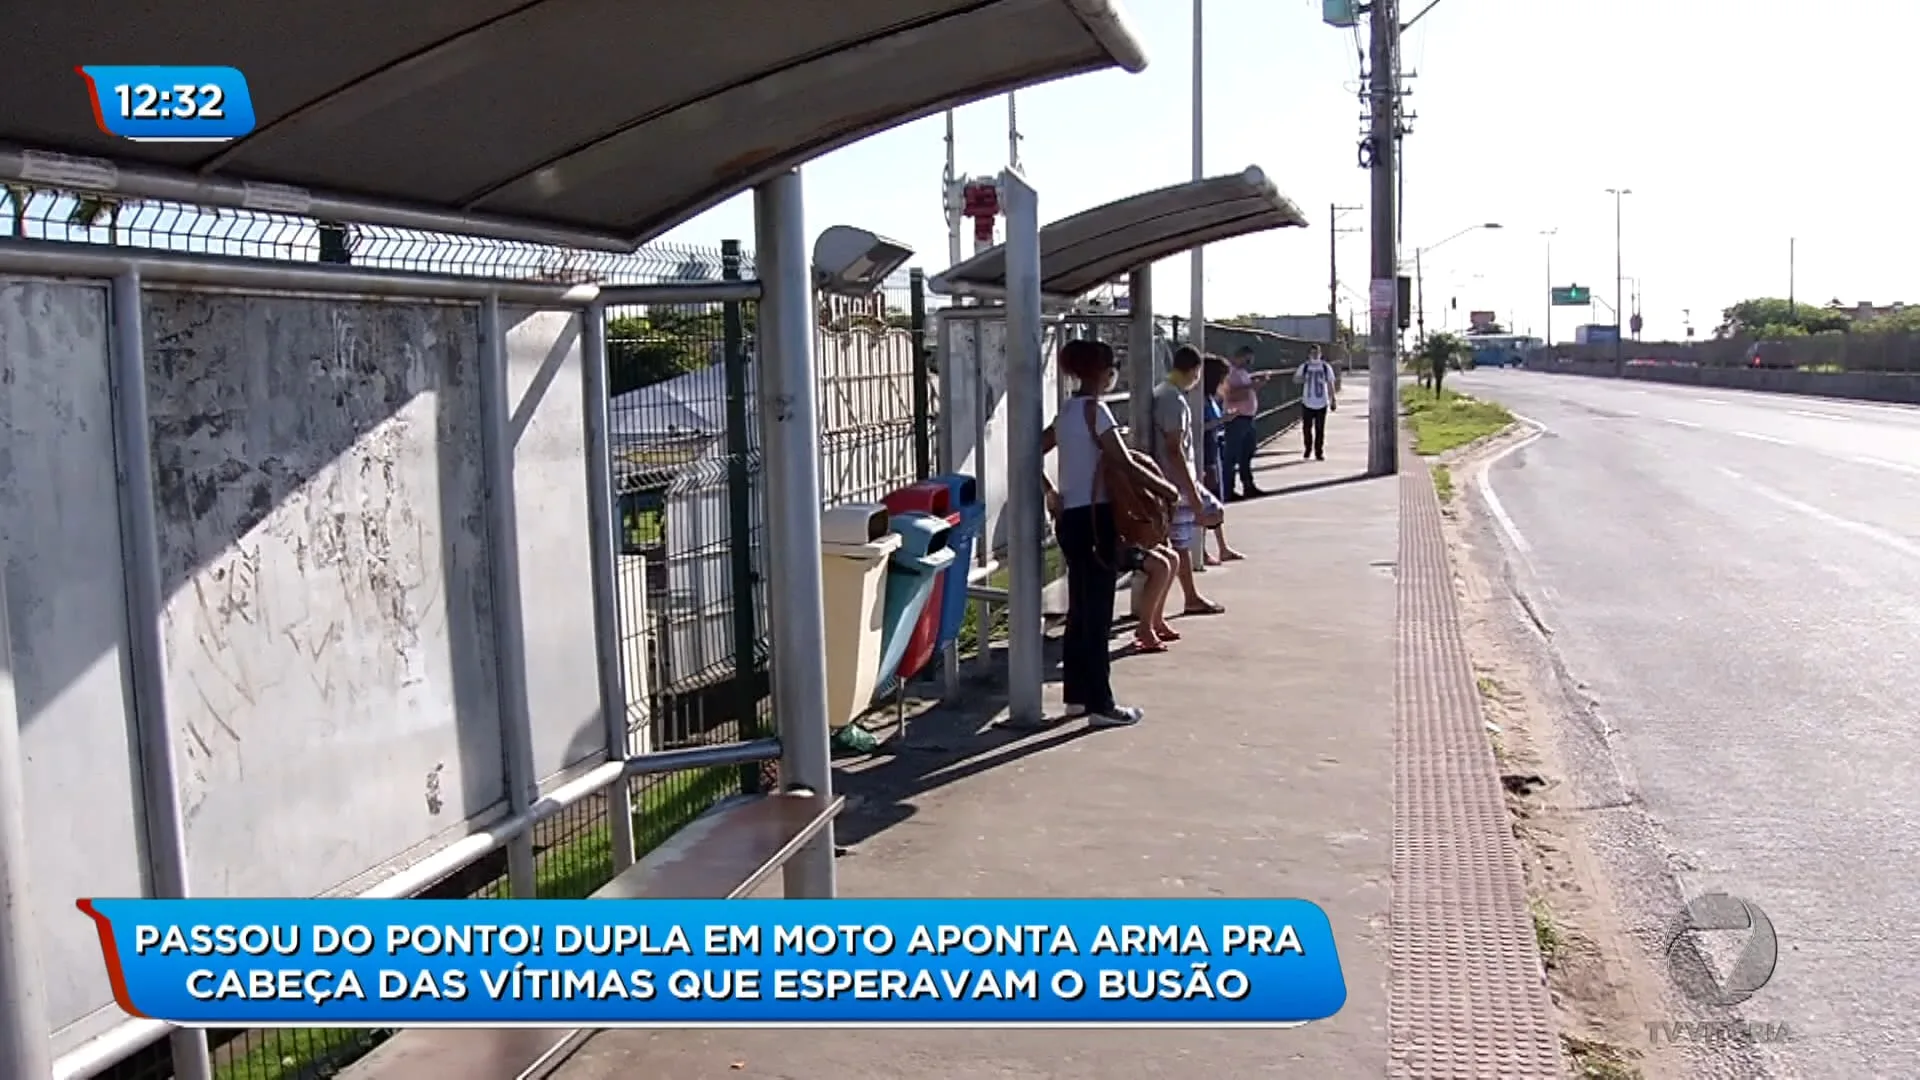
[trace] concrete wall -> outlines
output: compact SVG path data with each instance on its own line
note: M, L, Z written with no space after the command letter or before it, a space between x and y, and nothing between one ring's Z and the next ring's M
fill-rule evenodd
M0 539L12 649L8 658L25 756L32 881L52 1024L80 1038L105 1029L124 1017L112 1004L94 927L73 907L76 897L142 895L145 878L139 788L130 724L126 608L108 367L108 298L105 286L0 279Z
M1619 377L1639 381L1893 403L1920 404L1920 375L1854 372L1828 373L1789 370L1659 364L1631 365L1618 369L1611 360L1558 360L1537 357L1528 363L1529 370L1595 377Z
M505 791L481 422L479 318L476 306L150 288L144 302L147 386L164 603L165 697L174 724L192 891L207 896L307 895L360 888L501 812ZM144 893L145 861L126 649L128 633L110 377L108 303L104 285L0 279L0 508L15 691L27 757L32 865L59 1051L117 1022L91 926L72 907L74 897ZM506 311L510 431L534 764L544 778L602 753L588 546L578 316L552 312Z
M1865 333L1829 333L1765 343L1768 366L1784 369L1837 368L1853 374L1886 373L1920 374L1920 334ZM1748 367L1754 341L1746 337L1680 342L1625 342L1622 351L1623 359L1650 359L1703 366ZM1614 362L1615 346L1609 343L1597 345L1557 345L1552 352L1561 359Z

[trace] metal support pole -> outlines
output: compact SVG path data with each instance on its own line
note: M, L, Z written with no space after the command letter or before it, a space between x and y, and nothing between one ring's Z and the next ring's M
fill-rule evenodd
M24 761L12 674L12 655L8 619L6 579L7 552L0 548L0 1076L45 1080L53 1074L42 965L37 946L44 933L38 924L29 881L31 876L25 815Z
M1155 388L1156 374L1151 264L1134 269L1129 276L1129 311L1128 368L1129 402L1128 420L1134 446L1144 452L1150 451L1152 396Z
M726 302L722 311L723 363L726 394L725 413L733 637L735 714L747 737L761 735L758 641L757 572L753 564L752 523L753 484L749 464L752 442L744 316L738 301ZM743 260L739 241L727 240L722 245L722 277L733 280L741 277ZM759 767L742 769L743 791L758 792L762 785Z
M168 695L162 622L165 600L155 508L140 274L132 269L115 278L112 285L112 393L119 476L122 541L127 580L130 680L138 739L151 895L162 899L189 897L189 864ZM212 1070L205 1031L176 1030L170 1035L176 1080L210 1080Z
M984 504L990 497L987 461L989 403L991 397L982 359L985 337L983 324L976 322L968 361L969 375L973 383L974 459L976 463L976 493ZM976 650L974 669L979 676L990 676L994 665L992 644L995 606L983 600L975 602ZM983 523L981 535L975 540L974 551L980 567L988 567L995 562L994 531ZM946 377L957 379L961 377L956 370ZM1004 306L1000 317L1006 318Z
M485 480L498 711L509 808L515 816L525 813L538 796L533 754L517 527L511 399L505 329L498 298L487 298L480 306L480 361L481 435ZM515 838L508 846L509 877L514 897L533 898L536 894L533 845L530 831Z
M1192 180L1204 179L1203 97L1204 75L1203 0L1192 0ZM1196 350L1205 351L1204 270L1203 247L1194 247L1190 260L1190 321L1188 341Z
M1007 386L1005 399L1007 443L1007 494L1009 589L1008 675L1009 719L1016 724L1038 723L1043 717L1042 696L1044 675L1042 508L1042 434L1045 426L1043 396L1050 388L1042 386L1041 270L1037 194L1018 173L1008 170L1000 178L1007 224L1006 256L1007 310Z
M814 328L801 173L790 169L755 188L756 260L764 291L758 322L758 383L766 529L763 543L768 577L769 606L775 709L782 746L782 784L830 796L832 785L825 660L819 644L824 638L820 521L818 417L815 397ZM784 866L787 897L831 899L836 891L832 824Z
M1396 473L1398 463L1398 333L1397 238L1395 208L1395 169L1398 105L1397 72L1398 0L1375 0L1371 12L1371 99L1372 261L1371 328L1369 346L1369 476L1384 476Z
M596 303L586 308L581 318L583 404L595 648L608 761L622 761L632 755L625 675L620 649L616 582L618 553L611 462L605 307ZM630 787L624 775L607 789L607 812L615 873L628 869L635 859Z

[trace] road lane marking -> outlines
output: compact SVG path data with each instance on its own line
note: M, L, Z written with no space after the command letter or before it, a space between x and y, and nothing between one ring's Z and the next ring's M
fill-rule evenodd
M1720 399L1708 398L1693 398L1694 402L1700 404L1719 406L1723 406L1730 403Z
M1735 431L1731 434L1741 437L1774 444L1791 446L1795 444L1790 440L1760 433L1745 431Z
M1695 422L1673 418L1664 418L1665 422L1671 424L1685 428L1692 429L1699 429L1702 425Z
M1488 507L1492 517L1518 553L1531 564L1527 557L1531 550L1530 542L1526 539L1510 516L1494 490L1491 481L1492 469L1499 461L1539 439L1548 430L1543 426L1527 421L1534 430L1526 437L1501 450L1487 461L1481 469L1477 478L1482 497Z
M1853 418L1844 415L1833 413L1794 409L1787 409L1786 412L1792 415L1809 418L1831 421L1847 421Z
M1768 500L1830 526L1876 542L1909 557L1920 558L1920 544L1882 528L1836 515L1748 479L1734 470L1721 466L1717 470L1725 475L1748 486L1755 493Z
M1920 475L1920 467L1890 460L1864 455L1854 455L1847 458L1854 463L1887 469L1912 475Z

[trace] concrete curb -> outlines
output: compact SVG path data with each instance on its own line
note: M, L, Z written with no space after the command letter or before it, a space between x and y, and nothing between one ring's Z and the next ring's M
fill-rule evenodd
M1462 634L1439 502L1427 464L1407 449L1401 458L1396 679L1395 776L1389 959L1390 1075L1398 1080L1427 1080L1434 1077L1484 1077L1490 1080L1556 1080L1567 1075L1528 905L1520 856L1483 721Z

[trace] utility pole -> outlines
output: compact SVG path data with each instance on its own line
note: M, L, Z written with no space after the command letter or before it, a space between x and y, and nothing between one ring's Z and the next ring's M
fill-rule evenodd
M1399 0L1374 0L1371 10L1370 121L1367 164L1371 170L1372 264L1370 298L1371 326L1369 346L1369 440L1368 475L1378 477L1397 472L1398 444L1398 276L1395 173L1399 110L1398 77Z
M1416 248L1415 271L1415 290L1414 303L1416 322L1415 353L1424 346L1426 339L1426 332L1424 320L1423 249Z
M1339 277L1338 268L1338 239L1341 234L1359 231L1355 229L1342 229L1336 224L1341 213L1359 210L1359 207L1347 207L1330 203L1329 226L1329 254L1330 258L1329 305L1330 360L1340 351L1338 331L1341 327L1338 303ZM1350 370L1350 355L1347 363Z

